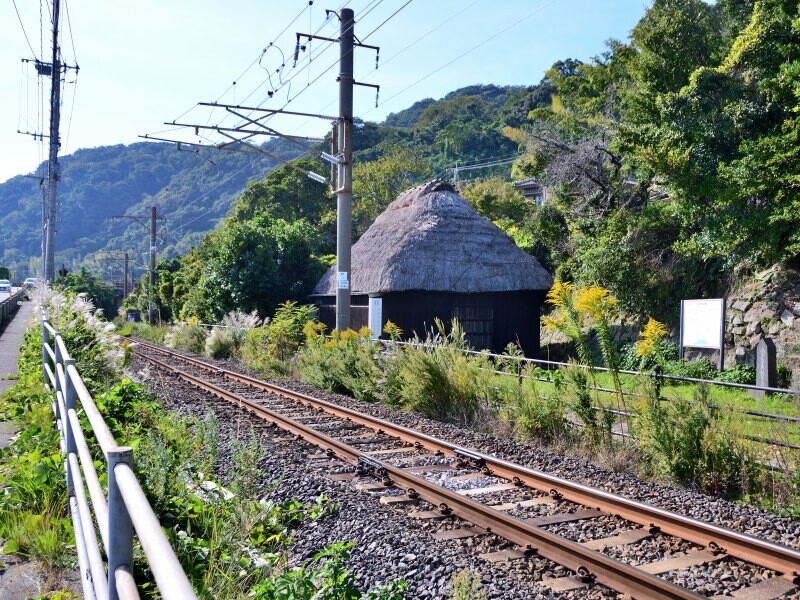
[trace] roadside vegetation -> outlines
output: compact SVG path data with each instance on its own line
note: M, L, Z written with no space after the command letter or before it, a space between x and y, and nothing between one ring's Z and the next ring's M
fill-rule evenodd
M55 293L45 300L52 325L60 331L117 442L133 446L135 471L199 597L217 599L253 597L266 599L357 598L391 600L402 598L405 582L396 580L366 593L359 591L346 563L351 546L347 541L327 546L300 567L288 564L293 529L303 521L328 518L339 508L324 495L308 505L294 500L277 503L263 499L258 491L281 483L269 480L257 466L263 455L256 437L243 436L229 449L233 468L217 471L221 432L212 412L202 417L180 418L162 409L153 394L124 375L124 356L112 325L96 317L92 305L79 297ZM56 581L59 570L76 567L72 526L68 511L63 461L49 395L42 383L41 334L35 325L26 333L16 384L1 397L0 410L3 418L13 420L21 430L11 445L0 453L0 533L4 553L19 553L40 561L49 581ZM141 549L135 550L135 573L143 598L157 598ZM94 443L95 458L101 466L105 461Z

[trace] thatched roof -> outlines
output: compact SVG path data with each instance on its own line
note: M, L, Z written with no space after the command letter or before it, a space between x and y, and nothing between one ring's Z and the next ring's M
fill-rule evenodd
M352 248L351 271L351 290L353 294L383 293L416 290L470 293L550 289L553 277L535 259L517 247L512 239L460 197L449 183L443 180L434 180L405 192L389 205ZM335 265L321 278L313 292L313 296L327 296L336 294Z

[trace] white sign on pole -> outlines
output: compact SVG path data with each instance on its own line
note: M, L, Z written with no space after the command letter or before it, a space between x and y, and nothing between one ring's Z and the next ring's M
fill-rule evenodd
M349 285L348 274L347 272L337 272L337 277L338 289L349 289Z
M682 300L681 338L683 347L719 349L723 348L724 320L724 299L700 299L696 300Z
M380 336L383 328L382 317L382 298L378 297L371 297L369 300L369 313L368 317L369 327L371 331L371 339L378 339Z

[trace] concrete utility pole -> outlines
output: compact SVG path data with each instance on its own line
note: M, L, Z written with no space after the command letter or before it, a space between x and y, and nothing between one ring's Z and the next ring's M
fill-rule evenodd
M124 268L123 291L123 298L127 298L129 291L129 256L128 252L124 252Z
M51 81L51 106L49 143L48 198L46 207L44 273L45 280L48 285L52 285L55 278L54 262L56 214L56 200L57 182L59 178L58 153L60 145L59 135L60 113L60 85L61 65L59 61L58 28L59 22L60 4L59 0L53 0L52 68Z
M153 300L156 277L155 271L156 267L157 235L157 220L164 217L158 217L156 206L151 206L149 218L129 215L114 215L111 219L131 219L143 224L149 225L149 255L148 302L148 324L154 325L155 315L153 308ZM127 272L127 252L126 254L126 274Z
M150 249L149 272L148 307L148 321L149 325L154 325L153 294L155 286L156 278L155 270L156 266L156 248L157 250L156 238L157 208L153 205L150 209Z
M350 283L351 259L352 209L352 136L353 110L353 75L354 13L352 9L341 9L340 20L340 53L338 147L337 202L337 278L336 301L336 329L343 332L350 327L351 297Z

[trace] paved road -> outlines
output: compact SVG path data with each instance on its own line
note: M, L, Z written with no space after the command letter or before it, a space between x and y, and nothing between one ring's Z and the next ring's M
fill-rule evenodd
M13 318L0 331L0 394L12 386L14 381L7 377L17 374L17 364L24 333L33 312L34 302L23 302ZM15 430L7 422L0 422L0 447L4 447Z

